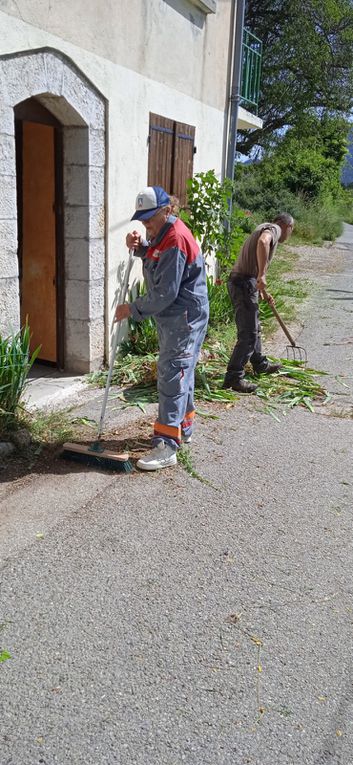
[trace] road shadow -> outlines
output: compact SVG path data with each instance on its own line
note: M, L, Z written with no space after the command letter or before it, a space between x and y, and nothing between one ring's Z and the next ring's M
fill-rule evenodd
M16 453L0 464L0 484L9 484L27 476L33 476L52 475L63 476L73 473L105 472L108 474L119 473L127 475L124 471L108 469L104 463L91 466L87 465L84 460L80 462L64 458L62 445L55 445L43 446L38 454L35 450L30 448L20 453ZM128 452L133 467L144 452L151 448L151 437L138 432L139 428L135 427L135 436L120 438L108 438L103 440L103 445L105 449L116 454L121 454ZM82 438L74 442L83 445L91 445L92 439Z
M329 295L329 297L333 300L337 301L348 300L353 300L353 297L349 297L351 295L353 296L353 291L349 290L345 290L333 288L326 288L326 292L331 293L345 293L339 296L337 295Z
M345 290L334 288L326 288L326 292L335 292L344 293L353 294L353 291L351 290Z

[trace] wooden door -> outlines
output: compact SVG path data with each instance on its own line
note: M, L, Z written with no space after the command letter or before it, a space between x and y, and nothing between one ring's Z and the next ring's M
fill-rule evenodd
M39 358L46 361L57 363L57 309L56 264L55 165L55 128L50 125L27 121L23 121L22 126L22 236L21 323L25 323L27 315L32 337L32 350L41 344Z

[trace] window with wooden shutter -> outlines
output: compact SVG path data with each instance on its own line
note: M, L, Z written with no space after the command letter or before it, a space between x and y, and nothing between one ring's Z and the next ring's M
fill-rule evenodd
M193 176L193 164L195 137L195 127L168 119L150 112L149 141L148 185L160 185L170 194L176 195L179 199L182 206L186 205L186 181Z

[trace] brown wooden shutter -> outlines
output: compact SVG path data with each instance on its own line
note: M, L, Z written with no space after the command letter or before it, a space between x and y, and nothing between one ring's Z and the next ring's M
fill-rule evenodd
M182 206L186 205L186 181L193 176L193 166L195 131L195 127L168 119L156 114L150 113L149 140L148 185L161 185L169 194L175 194L179 199Z
M171 193L173 158L174 134L174 121L152 113L150 113L149 140L148 182L148 185L157 185L161 186L169 193Z
M175 194L180 200L181 206L185 206L186 202L186 181L192 177L193 173L194 144L195 140L195 127L186 124L175 122L174 129L174 156L172 180L172 189L171 193Z

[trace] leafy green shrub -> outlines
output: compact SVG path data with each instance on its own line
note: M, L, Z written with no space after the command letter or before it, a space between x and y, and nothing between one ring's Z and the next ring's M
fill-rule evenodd
M353 224L353 192L352 188L348 188L343 190L342 200L341 207L343 220L349 224Z
M157 330L154 318L150 317L140 322L136 322L133 318L129 318L129 335L127 340L122 341L121 346L121 352L125 355L131 353L139 355L144 355L148 353L155 353L159 347Z
M144 355L150 353L156 353L159 347L156 323L152 316L138 323L133 317L129 317L128 322L129 331L127 339L122 341L120 347L120 351L122 355L134 354L139 355ZM129 297L130 302L138 297L146 294L146 287L145 282L139 282L135 285L134 292L134 296L130 290Z
M218 256L226 250L228 237L227 232L230 215L229 201L232 195L233 183L227 178L222 184L217 178L213 169L203 173L199 173L187 181L187 196L188 204L186 209L181 210L180 217L191 230L194 236L200 243L201 249L206 258L214 253Z
M295 236L307 241L311 241L318 244L324 240L333 241L342 233L342 222L343 216L340 204L335 204L331 199L326 200L318 201L309 205L303 205L300 215L296 218L295 231Z
M324 240L333 240L340 235L342 228L342 220L350 221L350 214L353 220L353 205L344 204L339 197L336 202L329 193L314 201L310 201L300 194L295 194L286 189L280 189L273 191L262 189L259 181L257 190L252 199L254 211L251 218L254 224L273 219L278 212L285 211L291 214L295 220L294 237L319 244ZM239 184L239 203L246 203L253 187L254 177L251 181L249 191L244 177Z
M26 326L16 334L8 337L2 337L0 334L0 431L5 432L16 425L16 416L20 405L20 401L26 384L28 373L38 355L40 349L40 345L31 355L30 348L30 330L27 323Z
M217 178L213 169L203 173L197 174L187 182L188 207L180 212L180 217L191 230L195 238L200 242L201 250L206 258L214 255L219 265L221 272L229 271L234 260L233 255L234 251L239 251L247 233L248 222L246 213L235 207L231 208L230 204L234 191L234 185L227 177L221 182Z

